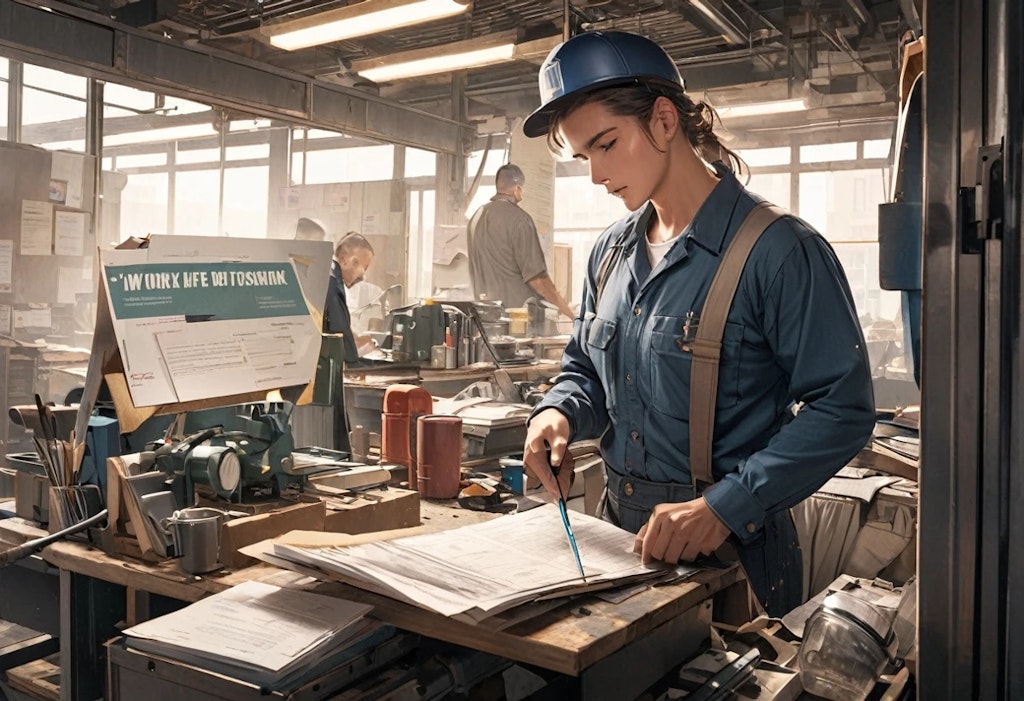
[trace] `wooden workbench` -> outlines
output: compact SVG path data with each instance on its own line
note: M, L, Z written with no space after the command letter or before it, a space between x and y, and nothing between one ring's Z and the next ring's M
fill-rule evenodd
M402 602L337 583L305 582L313 590L374 605L373 617L406 630L575 677L580 699L633 698L699 649L707 635L711 617L711 596L738 582L745 587L737 568L704 571L687 581L649 588L615 605L589 595L577 597L554 609L501 631L463 623ZM151 564L125 557L108 555L85 542L62 541L48 546L41 555L60 570L61 596L61 699L94 699L103 694L104 664L102 643L116 634L122 623L130 624L149 618L151 593L186 604L250 579L286 584L299 582L298 574L266 565L196 577L182 574L174 562ZM427 504L424 521L432 530L459 526L497 516ZM629 666L630 674L622 675L623 665Z
M410 370L391 369L385 366L347 369L345 373L345 383L350 386L374 388L384 388L396 383L408 383L420 385L434 396L450 397L477 381L486 381L494 376L495 366L490 362L480 362L472 365L451 369L433 369L426 367ZM560 360L539 360L532 363L512 364L502 366L513 381L531 381L556 375L560 370Z

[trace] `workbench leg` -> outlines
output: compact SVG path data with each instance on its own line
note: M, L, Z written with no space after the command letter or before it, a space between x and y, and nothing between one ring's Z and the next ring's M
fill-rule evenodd
M60 664L61 701L91 701L104 697L106 670L106 650L103 644L118 633L116 624L126 618L125 587L61 569L60 576Z
M127 626L130 627L150 619L150 594L135 587L129 586L126 590L127 609L125 621Z

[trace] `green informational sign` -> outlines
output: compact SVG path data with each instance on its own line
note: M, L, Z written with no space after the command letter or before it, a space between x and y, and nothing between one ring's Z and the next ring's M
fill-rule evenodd
M220 321L308 315L309 311L293 268L289 262L240 263L234 261L208 263L189 263L106 266L104 272L115 318L121 320L171 316L183 316L196 321Z

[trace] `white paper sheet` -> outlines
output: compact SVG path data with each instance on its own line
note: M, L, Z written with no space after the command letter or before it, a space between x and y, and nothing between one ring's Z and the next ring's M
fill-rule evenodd
M278 543L274 547L274 555L302 564L312 565L347 582L467 622L478 622L512 607L553 593L608 586L613 583L660 575L668 568L662 563L642 564L638 555L632 552L634 535L601 520L571 511L570 517L588 582L581 581L556 505L546 505L529 511L453 530L343 548L301 548Z
M177 398L180 402L238 393L240 387L262 390L305 384L312 378L295 359L308 352L314 343L319 347L319 334L312 334L308 317L274 319L260 325L267 328L252 329L251 324L232 324L232 329L225 329L223 324L206 323L179 327L155 335Z
M305 653L327 639L350 627L372 610L370 606L337 598L250 581L205 598L185 608L126 629L124 635L155 640L197 652L259 668L279 671L294 663Z
M65 181L67 185L64 203L70 207L81 209L83 201L83 180L85 156L78 154L57 151L52 153L51 166L51 178L56 180Z
M47 306L24 309L14 311L14 328L37 328L48 329L52 328L52 322L51 309Z
M0 239L0 293L10 293L12 290L12 276L14 241L9 239Z
M53 229L53 205L47 202L23 200L21 215L21 236L20 255L50 255L52 251Z
M57 255L64 255L82 257L84 250L84 242L87 225L87 214L83 212L57 211L54 215L54 250Z
M348 212L350 207L351 187L351 183L332 183L324 185L324 205L335 208L336 212Z

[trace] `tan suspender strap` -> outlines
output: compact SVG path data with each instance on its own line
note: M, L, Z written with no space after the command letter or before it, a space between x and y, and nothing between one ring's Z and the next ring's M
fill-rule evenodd
M690 466L692 483L713 484L712 465L712 452L720 356L726 320L742 273L750 252L764 231L777 219L787 214L784 210L768 203L758 203L750 212L727 248L710 286L697 326L692 356L689 422L690 442Z

